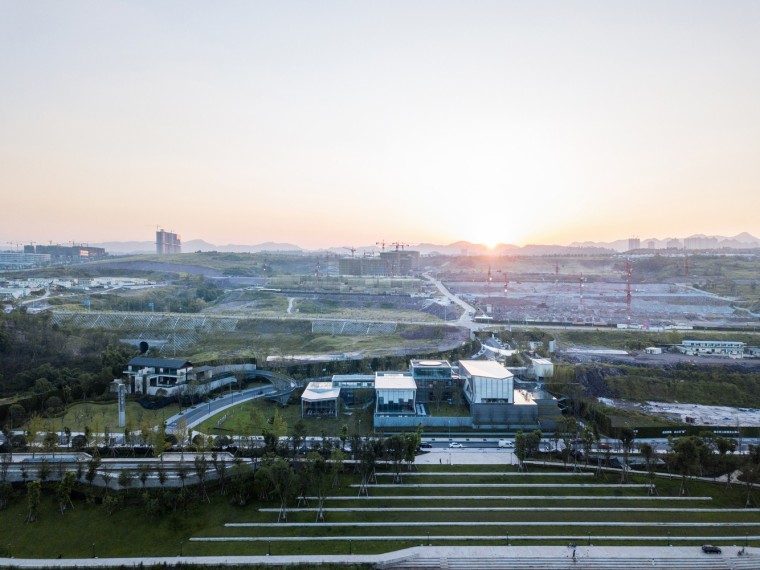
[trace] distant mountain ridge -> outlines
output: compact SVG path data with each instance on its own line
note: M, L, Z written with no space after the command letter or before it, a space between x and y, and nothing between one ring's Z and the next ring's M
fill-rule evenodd
M501 244L491 247L466 241L458 241L446 245L442 244L422 243L405 247L405 249L418 251L423 255L448 255L452 256L489 254L494 255L547 255L608 253L614 251L620 252L629 250L629 239L622 239L609 242L596 242L592 241L574 242L568 245L548 244L530 244L523 246L511 244ZM377 254L382 248L376 244L356 247L338 246L314 250L307 250L297 245L284 242L266 242L253 245L232 244L224 245L216 245L201 239L194 239L182 243L182 252L211 251L231 253L288 252L327 252L341 256L348 256L352 254L349 250L354 249L353 255L360 256L366 253ZM653 245L655 250L664 249L677 240L680 248L686 243L700 244L705 243L714 244L714 248L744 249L760 247L760 240L746 231L731 237L697 234L683 238L670 238L662 239L654 238L640 239L640 249L647 249ZM110 254L155 254L155 243L148 241L112 241L92 245L105 248ZM385 251L394 250L394 245L386 244Z

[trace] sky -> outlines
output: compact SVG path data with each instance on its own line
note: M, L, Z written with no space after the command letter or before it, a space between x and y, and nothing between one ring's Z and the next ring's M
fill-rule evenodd
M760 234L760 1L450 1L446 0L236 1L0 0L0 243L151 241L157 226L219 245L288 242L308 248L369 245L379 241L447 244L461 239L484 244L570 243L574 241L748 233Z

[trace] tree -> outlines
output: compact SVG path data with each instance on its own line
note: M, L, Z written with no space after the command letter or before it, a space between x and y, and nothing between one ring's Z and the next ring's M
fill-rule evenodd
M134 479L133 473L128 469L121 469L118 476L117 481L120 489L127 490L132 486Z
M166 470L163 465L163 463L158 463L155 469L157 476L158 481L162 489L167 481L168 477Z
M375 471L378 458L382 455L383 443L377 440L366 438L362 442L358 451L360 472L361 476L361 482L359 490L359 496L368 496L368 483L376 481Z
M43 483L49 478L50 474L50 465L44 457L38 464L37 475L41 483Z
M26 419L27 413L24 407L18 403L14 403L9 407L8 412L8 417L12 428L17 428L22 426Z
M41 494L41 485L40 481L35 480L26 483L27 491L27 503L28 509L25 521L26 523L36 522L38 518L39 509Z
M13 492L13 486L9 483L3 480L0 484L0 510L3 510L7 508L10 502Z
M750 445L748 453L745 462L742 467L742 474L746 487L747 492L745 505L748 509L752 504L752 490L754 485L760 477L760 446Z
M43 437L43 450L48 453L52 453L55 449L59 443L59 438L58 434L50 429L48 429Z
M33 414L29 420L27 424L27 434L28 442L31 448L33 457L34 459L35 449L35 441L42 428L42 420L39 415Z
M418 432L410 433L406 432L403 437L404 439L404 460L407 464L407 470L412 471L414 467L414 463L416 458L416 454L421 442Z
M673 442L674 464L677 471L681 476L681 486L678 494L682 496L687 495L686 480L696 466L699 456L697 445L693 436L677 438Z
M564 416L560 421L560 427L561 429L560 434L563 444L562 456L564 465L567 466L570 455L574 453L574 441L577 428L577 423L574 417L570 416Z
M100 466L101 461L100 458L95 456L90 459L87 463L87 471L85 477L91 489L92 489L95 479L97 475L97 471Z
M654 456L654 449L650 443L642 443L639 447L640 452L645 461L646 469L648 474L649 484L648 491L649 495L657 495L654 480L653 462Z
M105 493L107 496L110 488L110 482L114 479L114 474L107 468L103 468L100 473L100 475L104 483Z
M294 491L296 482L294 473L289 463L280 457L276 457L270 460L266 473L273 492L277 495L280 500L280 509L278 513L278 522L287 522L287 508L288 502Z
M63 514L68 507L74 508L73 502L71 500L71 495L76 479L76 475L72 472L69 471L64 474L56 489L56 496L60 512Z
M522 430L519 430L515 437L515 456L518 461L518 471L523 473L526 469L524 462L527 457L528 447L527 437L525 435Z
M588 467L591 453L595 439L595 435L593 431L587 427L582 431L582 441L585 464L586 467Z
M143 490L145 489L147 480L149 476L152 469L151 469L150 465L146 464L140 464L137 469L138 473L138 479L140 480Z
M527 453L529 457L533 457L538 453L540 445L541 440L543 435L541 430L535 430L527 435L526 441L527 445Z
M184 464L180 464L176 470L177 477L181 480L183 490L185 487L185 482L189 474L188 469Z
M311 489L317 498L318 504L317 509L316 522L324 522L324 504L330 484L331 476L330 467L328 463L320 453L310 452L307 456L307 471Z
M150 444L150 439L153 429L151 424L149 418L145 417L140 423L140 437L142 445L147 446Z
M336 449L332 451L330 458L330 463L332 475L332 487L335 488L339 487L339 479L343 469L346 458L346 454L340 449Z
M208 461L204 453L200 455L196 455L194 459L194 469L199 482L199 494L202 501L210 502L206 488L206 481L208 466Z
M727 454L732 453L733 454L736 449L737 443L735 439L720 436L715 439L715 443L721 460L722 470L726 477L726 486L730 488L731 482L731 477L732 469L728 468Z
M302 419L300 419L294 424L293 431L291 437L291 443L293 452L293 456L297 454L302 442L306 441L305 440L306 434L306 426Z
M187 422L185 418L182 418L178 421L175 433L180 447L181 455L181 460L184 461L184 454L185 440L187 433Z
M245 506L250 496L249 489L251 474L250 468L244 463L237 461L231 470L230 483L230 502L239 506Z
M385 440L385 454L388 460L392 462L394 473L393 483L402 483L401 471L400 466L405 457L406 443L402 435L393 435Z
M629 456L632 449L635 436L635 432L629 427L625 427L620 430L619 437L623 451L624 458L621 470L621 483L628 483Z
M227 491L226 489L227 475L227 465L224 457L219 457L216 452L213 452L211 458L212 456L212 464L216 472L220 487L220 494L225 495Z

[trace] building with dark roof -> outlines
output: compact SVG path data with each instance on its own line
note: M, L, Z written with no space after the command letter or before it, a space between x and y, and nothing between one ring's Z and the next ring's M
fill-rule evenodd
M139 394L156 395L161 391L166 395L172 395L188 382L190 373L193 369L192 363L183 359L171 359L144 357L136 357L128 361L127 368L124 372L128 378L128 383L133 393Z

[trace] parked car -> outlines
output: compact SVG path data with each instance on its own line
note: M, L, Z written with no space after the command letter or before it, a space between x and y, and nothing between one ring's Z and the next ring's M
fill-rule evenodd
M451 442L449 445L450 448L462 448L464 447L463 444L462 444L458 442Z
M419 447L423 449L432 449L433 447L434 446L430 443L424 442L425 443L421 443Z
M721 554L722 550L718 547L713 545L702 545L702 550L704 553L713 554Z

